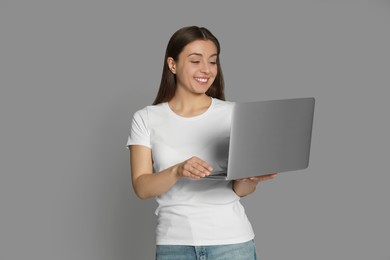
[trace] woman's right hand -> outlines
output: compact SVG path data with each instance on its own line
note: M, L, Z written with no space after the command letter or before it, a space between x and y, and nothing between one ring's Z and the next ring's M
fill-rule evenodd
M152 163L152 153L150 148L140 145L131 145L130 148L131 153L130 154L131 170L132 182L134 190L138 197L142 199L147 199L162 195L168 191L176 182L179 178L186 177L196 179L198 179L209 175L212 170L211 166L204 161L196 157L193 157L181 163L172 166L159 172L153 173Z
M205 161L195 156L194 156L189 159L179 164L178 165L177 171L176 173L179 178L184 177L186 177L194 179L199 179L207 176L210 175L211 171L213 170L211 166Z

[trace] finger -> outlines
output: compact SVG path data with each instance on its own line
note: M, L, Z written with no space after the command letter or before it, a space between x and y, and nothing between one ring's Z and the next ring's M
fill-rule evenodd
M263 179L273 178L278 174L276 173L272 173L268 174L259 176L255 176L252 178L265 178Z
M259 182L267 180L272 178L271 177L261 176L259 177L251 177L250 180L255 182Z
M251 179L251 180L256 182L260 182L273 179L276 175L272 174L273 175L269 175L259 176L249 178Z
M210 174L212 170L213 169L209 166L207 166L203 164L196 164L195 168L202 174L206 176L206 175L210 175Z
M184 169L186 173L186 177L194 178L198 178L205 177L207 173L205 173L203 172L203 168L199 168L199 166L195 163L189 161L189 162L184 165Z
M244 182L251 182L251 179L249 178L240 178L242 179L238 179L235 181Z
M191 174L197 176L201 177L205 177L206 173L205 173L203 168L201 168L197 165L193 166L191 166L190 169Z
M200 176L193 174L191 171L187 170L183 170L183 176L186 177L195 179L199 179L200 177Z
M269 174L265 174L265 175L250 177L253 178L263 178L274 177L278 174L276 173L271 173Z
M193 174L192 173L189 177L193 179L200 179L201 177L201 176Z
M205 161L197 157L193 157L191 161L193 163L193 167L199 171L205 174L208 174L213 170L211 166Z
M205 168L210 168L210 171L212 167L205 161L201 159L198 157L195 156L191 158L192 161L203 166Z

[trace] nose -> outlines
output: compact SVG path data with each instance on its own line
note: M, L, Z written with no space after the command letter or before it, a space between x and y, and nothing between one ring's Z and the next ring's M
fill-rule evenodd
M204 61L203 63L202 61L201 71L202 73L209 74L211 70L210 68L210 64L206 61Z

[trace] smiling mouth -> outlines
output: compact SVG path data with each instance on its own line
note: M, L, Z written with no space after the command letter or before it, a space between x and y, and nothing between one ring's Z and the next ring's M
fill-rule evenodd
M207 83L208 82L208 78L195 78L195 80L201 83Z

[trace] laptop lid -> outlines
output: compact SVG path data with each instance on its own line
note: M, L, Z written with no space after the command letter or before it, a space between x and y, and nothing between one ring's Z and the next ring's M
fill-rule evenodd
M229 146L228 167L226 175L220 172L212 173L209 177L215 179L223 179L230 180L263 175L274 172L278 173L308 168L310 151L315 100L311 97L309 98L301 98L235 103L232 118Z

